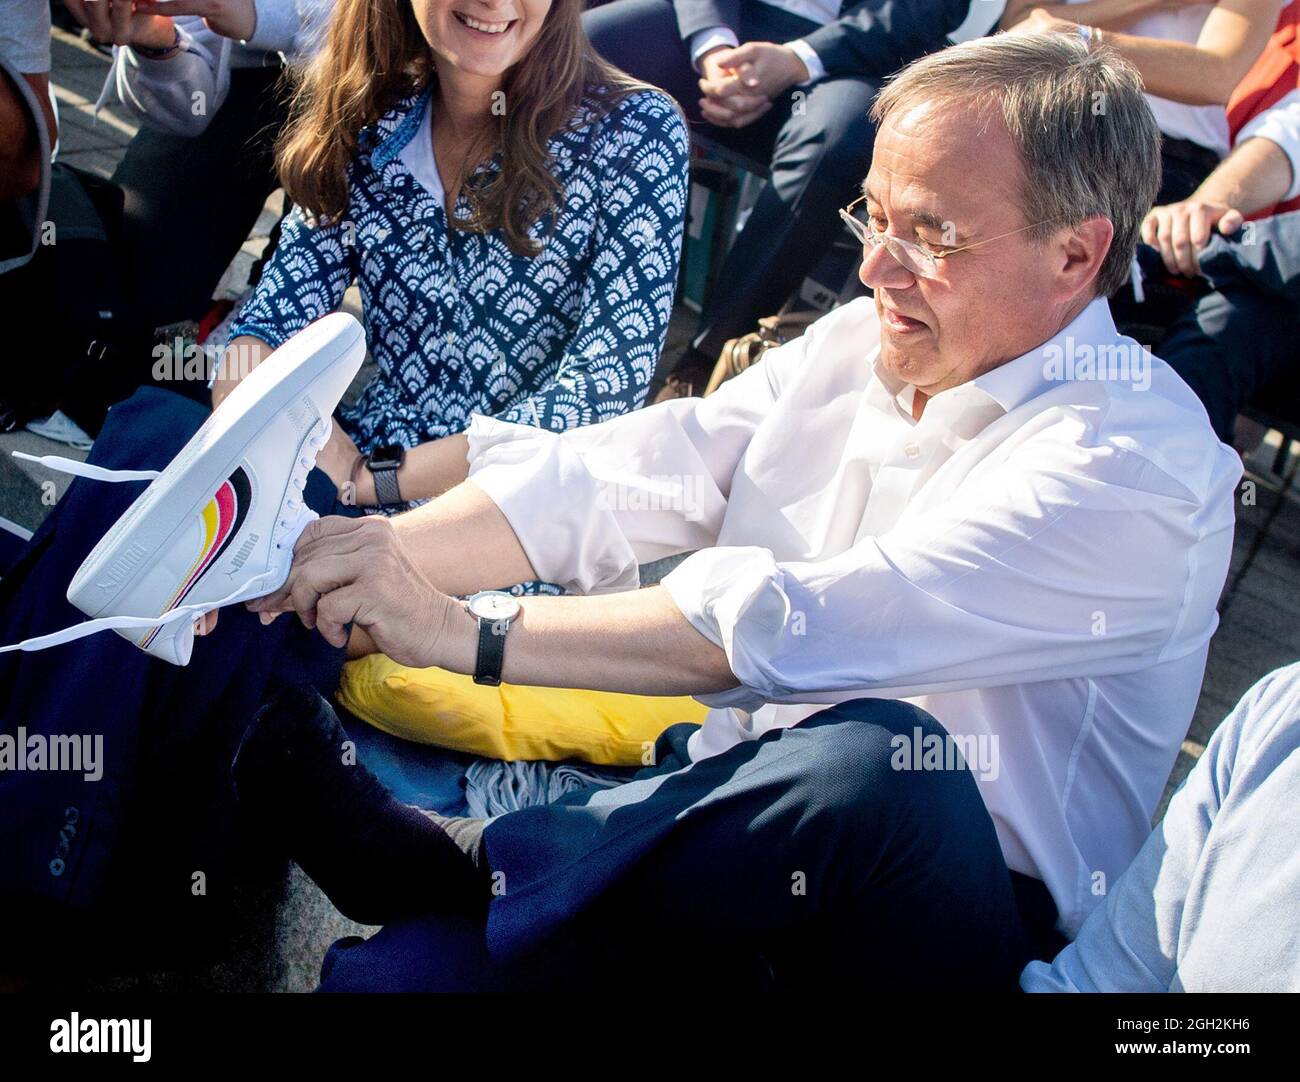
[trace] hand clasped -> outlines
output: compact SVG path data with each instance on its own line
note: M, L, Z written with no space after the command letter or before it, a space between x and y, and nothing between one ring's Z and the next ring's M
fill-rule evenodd
M278 591L246 603L250 611L261 613L267 623L283 612L296 612L306 628L314 628L336 648L347 645L349 623L364 629L382 652L403 665L426 667L439 664L442 631L457 602L435 588L411 561L391 520L380 515L354 519L330 516L312 522L297 541L289 577Z

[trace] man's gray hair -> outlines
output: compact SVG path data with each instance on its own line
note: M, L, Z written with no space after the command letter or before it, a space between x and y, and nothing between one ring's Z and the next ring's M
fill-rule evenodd
M1159 185L1161 134L1144 96L1140 76L1128 62L1106 47L1091 51L1081 37L1059 33L1028 35L1001 34L956 45L922 58L899 72L876 98L871 114L878 127L892 114L924 103L974 106L1000 117L1018 149L1024 170L1021 200L1026 223L1048 222L1028 234L1039 239L1098 214L1111 220L1115 235L1096 279L1097 293L1110 296L1126 281L1144 217L1150 209Z

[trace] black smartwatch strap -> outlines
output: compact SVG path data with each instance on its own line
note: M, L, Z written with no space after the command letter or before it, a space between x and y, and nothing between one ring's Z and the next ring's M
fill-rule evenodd
M475 671L473 679L476 684L492 686L500 686L503 667L506 632L509 626L507 621L496 621L483 617L476 617L478 624L478 641Z
M377 499L380 506L389 506L399 504L403 502L396 476L397 470L392 468L377 469L371 466L371 471Z

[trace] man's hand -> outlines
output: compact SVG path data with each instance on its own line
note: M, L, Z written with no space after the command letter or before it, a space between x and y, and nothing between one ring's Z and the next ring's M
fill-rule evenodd
M96 41L123 46L138 45L146 48L165 49L173 45L176 32L170 16L154 13L137 13L133 8L132 0L64 0L66 8L83 26L87 27Z
M136 0L135 10L142 13L201 16L210 30L219 35L236 40L245 41L252 37L256 29L257 19L255 0Z
M700 63L703 77L699 83L703 96L699 105L706 120L719 126L738 128L746 126L765 114L771 108L772 100L791 86L808 78L807 68L795 52L787 46L768 42L750 42L733 48L723 46L706 53Z
M1181 202L1153 208L1144 220L1141 231L1142 241L1158 249L1170 274L1193 277L1201 274L1198 259L1200 251L1207 245L1214 230L1225 236L1235 233L1243 226L1244 218L1240 212L1224 204L1193 198Z
M378 515L359 519L327 517L312 522L296 544L293 564L287 582L276 592L246 604L268 624L278 613L295 611L308 629L315 628L334 647L344 647L348 640L348 623L365 630L379 650L400 664L423 668L440 663L439 644L446 622L455 615L456 601L437 590L410 560L390 519Z

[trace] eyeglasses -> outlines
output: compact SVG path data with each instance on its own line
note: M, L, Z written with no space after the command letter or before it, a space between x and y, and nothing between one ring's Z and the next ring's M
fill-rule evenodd
M938 261L960 252L970 250L1006 237L1021 233L1056 220L1052 219L1032 224L966 245L939 252L932 252L916 244L877 230L870 224L856 217L853 212L855 208L866 200L865 194L838 213L865 247L874 248L883 245L893 258L913 275L926 278L938 278Z

